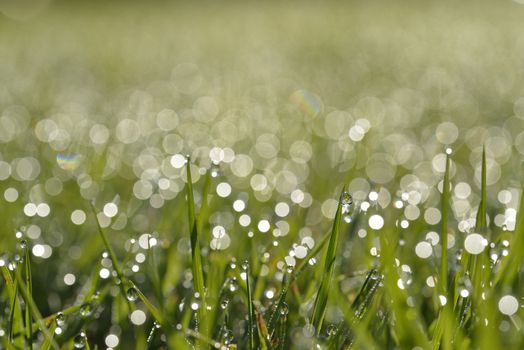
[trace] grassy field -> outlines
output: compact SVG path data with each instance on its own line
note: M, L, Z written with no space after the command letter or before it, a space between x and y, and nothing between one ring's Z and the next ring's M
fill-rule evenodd
M101 2L24 0L17 6L0 1L0 251L0 349L211 349L524 349L523 317L524 201L520 200L524 176L524 37L522 33L523 6L517 1L444 2L396 1L265 2Z

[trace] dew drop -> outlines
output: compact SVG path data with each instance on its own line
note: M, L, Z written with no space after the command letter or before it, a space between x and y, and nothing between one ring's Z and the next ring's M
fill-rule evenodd
M84 332L82 332L75 336L73 341L74 343L74 347L78 349L84 348L85 346L86 340L86 336Z
M86 317L90 316L91 315L93 310L92 309L92 305L89 303L85 303L81 306L80 311L81 316Z
M56 315L55 319L56 325L60 327L64 326L65 322L65 315L61 312L60 312Z
M221 175L220 171L220 167L217 165L213 165L213 166L211 170L211 175L214 179L215 178Z
M222 336L224 344L227 345L231 344L234 338L234 335L232 331L228 329L224 329L222 333Z
M135 287L129 287L126 292L126 296L127 300L131 301L132 302L136 301L138 297L138 293Z
M343 192L343 193L341 197L341 201L342 205L351 205L353 203L353 199L349 192Z
M249 264L247 260L243 262L242 261L241 267L243 271L247 271L249 267Z
M229 284L229 289L231 292L235 292L238 288L238 286L237 279L234 277L230 279Z
M280 308L280 314L283 316L287 316L287 315L289 312L289 308L287 304L285 303L283 303Z
M223 299L220 305L221 309L225 310L228 306L229 305L229 301L228 299L224 299L224 301Z
M26 249L27 247L27 241L24 239L22 239L19 243L21 249Z
M337 328L335 324L329 324L327 328L327 333L328 337L332 337L336 335L337 331Z

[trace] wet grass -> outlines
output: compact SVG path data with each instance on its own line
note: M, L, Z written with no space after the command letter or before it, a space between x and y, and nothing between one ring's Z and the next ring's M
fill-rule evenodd
M44 318L33 298L31 261L27 241L21 242L21 262L2 267L3 282L2 299L7 308L6 334L1 339L5 349L37 348L50 349L66 348L73 343L78 347L89 348L89 339L84 332L99 315L95 310L103 304L118 308L117 324L128 323L126 316L136 309L135 304L140 301L154 320L151 330L138 329L133 332L143 332L142 343L136 345L136 349L161 347L176 348L221 348L274 349L319 347L329 349L372 348L471 349L475 348L494 349L505 343L491 325L500 324L502 316L497 308L497 300L513 286L521 270L522 254L520 249L510 249L499 265L491 264L487 248L479 254L470 254L465 250L459 251L459 260L448 257L446 248L440 254L435 288L423 296L411 290L399 270L400 233L394 222L396 216L384 212L385 224L376 233L380 241L380 254L369 271L350 276L340 264L341 256L339 245L343 235L352 231L341 227L341 218L349 206L345 186L342 190L331 229L297 266L270 272L282 274L282 283L273 302L261 302L261 294L254 291L258 283L264 283L260 270L261 260L255 256L237 266L236 260L218 266L216 270L202 259L198 227L198 216L195 212L195 202L191 177L191 162L187 159L187 207L190 231L192 286L195 294L185 306L180 305L174 310L159 308L154 304L166 304L167 300L152 300L159 295L169 299L176 290L155 291L145 285L148 296L126 276L104 230L98 225L98 231L113 267L114 279L99 293L99 280L96 272L86 285L86 292L81 302ZM475 231L489 237L490 228L486 218L487 212L486 159L484 151L482 159L482 184ZM451 158L448 154L442 185L441 201L442 215L440 241L444 247L447 243L448 231L447 208L449 201L449 173ZM518 215L516 232L508 246L517 246L522 239L523 215ZM342 313L342 318L326 325L325 316L330 305ZM57 335L57 329L64 328L64 318L80 331ZM151 266L161 281L163 268L156 263ZM234 296L239 289L244 294L242 303L238 305ZM340 281L352 281L350 290L341 289ZM354 221L348 225L357 225L359 216L365 217L367 213L354 213ZM306 342L291 337L298 328ZM520 320L510 315L512 327L520 327ZM233 332L232 318L243 331ZM204 287L204 278L209 282L211 289ZM518 337L512 340L513 345L521 343ZM322 263L310 264L317 257ZM213 275L204 275L206 271L216 271ZM309 303L311 308L302 310Z
M492 7L486 2L479 5L405 6L378 2L368 5L263 5L163 7L159 8L79 5L78 15L65 3L31 24L0 18L3 85L0 89L0 142L1 210L4 221L0 229L0 349L251 349L283 350L288 349L524 349L523 268L524 257L523 144L524 100L516 76L521 60L521 12L507 3ZM49 204L48 215L26 214L24 205ZM118 205L118 215L105 216L103 204ZM70 215L78 209L86 216L78 225ZM468 185L468 196L457 196L457 184ZM173 166L173 156L181 157L190 152L182 166ZM506 227L513 210L517 213L515 226ZM438 212L439 220L424 217L431 210ZM510 200L497 198L503 190L511 193ZM408 218L406 207L419 211ZM284 213L276 211L276 204L284 204ZM224 183L230 194L217 190ZM159 113L172 107L172 116ZM268 183L261 187L254 175ZM467 238L475 244L466 250ZM53 253L44 257L45 246Z

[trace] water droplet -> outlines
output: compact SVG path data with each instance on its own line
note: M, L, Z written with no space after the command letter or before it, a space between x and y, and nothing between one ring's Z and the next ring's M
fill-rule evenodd
M230 345L234 338L234 335L232 331L226 328L226 329L223 330L222 335L223 341L225 345Z
M243 262L242 262L241 266L243 271L247 271L249 267L249 264L247 260Z
M80 311L81 316L86 317L90 316L92 314L93 308L92 310L92 305L89 303L85 303L81 306Z
M343 192L341 199L342 209L343 213L348 213L350 212L350 208L353 203L353 199L351 195L347 192Z
M75 336L73 341L74 343L74 347L79 349L85 347L86 340L86 336L84 332L82 332Z
M234 277L230 279L229 284L229 289L231 292L235 292L238 288L238 286L237 279Z
M215 178L219 176L220 176L221 172L220 171L220 167L217 165L213 165L213 167L211 169L211 175L214 179Z
M60 327L64 326L65 322L65 315L61 312L60 312L56 315L55 319L56 325Z
M224 301L223 299L220 305L221 309L224 309L222 310L226 309L229 303L229 300L228 299L224 299Z
M461 289L459 293L462 298L467 298L469 295L470 294L468 290L464 288L465 289Z
M199 309L200 305L197 301L193 301L195 302L192 302L190 306L191 306L191 309L195 311Z
M280 314L283 316L287 316L288 312L289 312L289 308L287 304L285 303L283 303L280 308Z
M135 287L129 287L126 292L126 296L127 300L131 301L132 302L136 301L138 297L138 293Z
M352 219L351 215L345 215L344 217L344 221L347 223L351 223Z
M21 249L26 249L27 247L27 241L24 239L22 239L19 243Z
M327 333L328 337L332 337L336 335L337 331L337 326L334 324L329 324L327 328Z

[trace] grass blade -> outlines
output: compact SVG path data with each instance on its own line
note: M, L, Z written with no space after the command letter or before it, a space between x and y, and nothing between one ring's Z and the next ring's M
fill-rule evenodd
M515 229L511 243L508 256L502 260L500 269L495 277L495 284L499 286L503 289L509 289L513 284L518 274L524 260L524 249L521 248L524 246L524 175L521 184L521 191L519 208L517 214Z
M329 291L331 284L337 250L338 240L340 229L340 222L342 210L342 205L343 197L346 193L346 189L344 185L338 204L336 213L333 224L328 247L325 257L324 266L323 264L324 273L322 277L320 287L315 300L312 317L312 324L315 329L317 334L319 334L321 329L327 303Z
M30 261L29 249L27 241L23 240L21 244L24 251L24 269L25 283L29 294L32 295L32 281ZM31 309L31 303L25 305L25 321L26 339L29 349L33 349L33 338L32 321L31 312L30 307Z
M115 253L110 244L106 234L102 228L98 220L96 210L93 204L90 202L91 208L95 218L96 224L99 234L108 253L113 266L117 274L118 279L120 280L119 287L123 297L126 302L129 309L131 310L132 306L129 301L126 297L126 291L124 286L125 282L125 277L119 263Z
M186 165L187 194L188 210L188 217L191 246L192 268L195 291L200 295L201 305L197 311L197 321L200 327L200 333L208 337L208 332L206 312L206 299L204 283L203 269L200 251L199 236L195 213L195 205L193 191L191 172L191 161L188 155Z
M437 317L435 330L433 334L432 344L434 349L438 349L441 344L441 339L444 335L445 339L444 348L448 348L445 345L450 343L450 329L451 318L454 320L454 316L450 306L448 290L448 253L447 243L448 241L448 235L447 231L448 225L449 188L449 178L450 156L446 150L445 171L442 185L441 204L441 228L440 232L441 252L441 256L439 276L437 288L439 292L439 299L443 299L447 302L443 305L442 305Z
M249 264L246 260L242 265L242 269L246 275L246 281L245 279L246 285L247 298L248 310L248 341L249 349L252 350L256 349L255 340L255 331L258 335L257 327L256 327L254 311L253 306L253 301L251 281L250 274L251 273Z
M447 249L447 243L448 239L447 234L448 217L449 195L449 176L450 156L446 152L446 159L445 170L442 189L441 202L441 228L440 232L441 250L441 255L440 270L438 288L439 292L443 295L447 297L447 276L448 272Z
M483 231L487 229L486 214L486 176L487 178L486 169L486 158L485 147L483 147L482 157L481 172L481 198L476 218L476 229L478 232Z
M19 270L15 270L15 275L18 286L21 293L25 302L29 307L30 311L45 339L50 342L53 349L58 350L59 348L49 331L45 324L41 314L36 305L28 289L23 280Z

